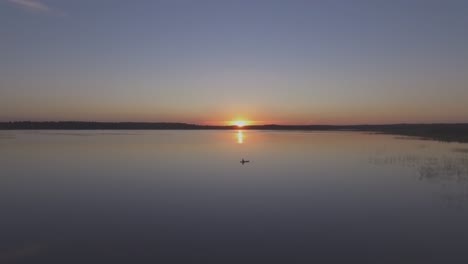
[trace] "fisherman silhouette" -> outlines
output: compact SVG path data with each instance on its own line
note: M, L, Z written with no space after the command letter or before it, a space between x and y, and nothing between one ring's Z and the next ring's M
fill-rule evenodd
M250 161L249 160L245 160L242 158L243 159L239 162L243 165L245 164L243 163L249 163Z

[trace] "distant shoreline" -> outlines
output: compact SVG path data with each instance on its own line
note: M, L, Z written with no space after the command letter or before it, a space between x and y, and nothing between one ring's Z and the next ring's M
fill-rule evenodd
M138 122L91 122L69 121L47 122L39 122L19 121L17 122L0 122L0 130L236 130L240 129L245 130L250 130L315 131L360 131L416 137L426 139L450 142L468 142L468 123L446 124L394 124L372 125L278 125L274 124L245 126L241 128L234 126L217 126L182 123L158 122L154 123Z

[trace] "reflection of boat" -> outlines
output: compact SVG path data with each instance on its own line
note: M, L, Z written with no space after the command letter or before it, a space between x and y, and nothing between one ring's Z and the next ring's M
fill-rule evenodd
M242 158L243 159L239 162L243 165L245 164L243 163L249 163L250 161L249 160L245 160Z

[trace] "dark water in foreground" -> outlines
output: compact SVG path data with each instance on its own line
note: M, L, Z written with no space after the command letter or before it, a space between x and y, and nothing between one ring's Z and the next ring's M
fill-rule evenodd
M0 138L0 263L468 263L468 144L446 143L349 132L343 132L193 131L41 131L2 131ZM239 164L240 158L250 159L251 163Z

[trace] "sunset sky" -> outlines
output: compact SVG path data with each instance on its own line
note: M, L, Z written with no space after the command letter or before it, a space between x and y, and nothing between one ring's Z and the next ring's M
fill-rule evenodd
M228 120L243 119L263 123L296 124L314 124L468 122L468 1L409 1L389 0L350 1L239 0L235 1L210 0L147 0L0 0L0 121L26 120L135 121L168 121L207 124L221 124Z

